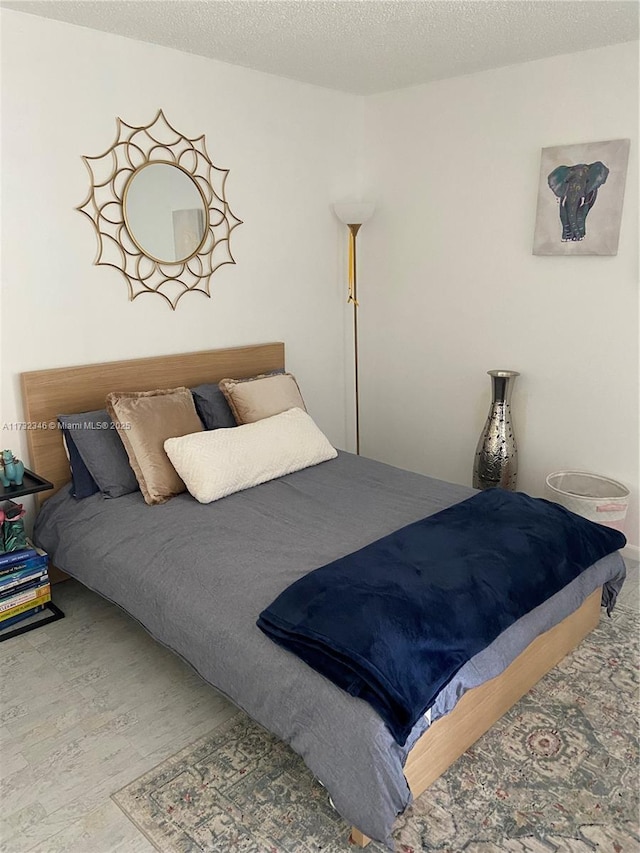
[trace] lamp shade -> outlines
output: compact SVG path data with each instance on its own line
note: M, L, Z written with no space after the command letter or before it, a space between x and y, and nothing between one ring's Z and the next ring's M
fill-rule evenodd
M351 225L360 225L367 221L373 214L376 205L372 202L341 202L333 204L333 208L336 215L344 224Z

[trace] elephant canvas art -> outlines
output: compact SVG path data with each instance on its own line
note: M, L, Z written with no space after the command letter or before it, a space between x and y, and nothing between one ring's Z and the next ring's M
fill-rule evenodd
M542 149L540 181L533 253L544 255L569 254L589 254L604 255L617 253L629 148L629 140L615 140L604 142Z
M558 198L560 220L562 228L562 241L570 241L582 240L586 235L586 217L596 200L599 187L606 182L610 170L604 163L598 161L595 163L570 166L562 165L553 170L548 177L549 187Z

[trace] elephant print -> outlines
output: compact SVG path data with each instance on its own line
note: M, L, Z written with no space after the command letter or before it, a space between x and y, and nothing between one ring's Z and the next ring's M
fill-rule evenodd
M560 219L562 227L562 241L582 241L586 233L586 217L595 203L599 187L605 183L610 171L604 163L598 161L590 164L583 163L572 166L559 166L548 175L548 185L558 198Z

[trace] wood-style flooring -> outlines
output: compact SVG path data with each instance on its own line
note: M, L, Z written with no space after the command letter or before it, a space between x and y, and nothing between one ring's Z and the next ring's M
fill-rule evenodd
M5 853L116 853L152 853L155 849L110 799L111 794L227 719L237 709L183 662L151 638L140 625L116 607L72 580L54 586L54 598L67 618L0 644L0 679L2 686L0 708L0 852Z
M0 852L10 853L153 853L154 849L110 799L111 794L195 740L235 713L235 707L173 654L152 640L132 618L72 580L54 587L54 600L66 613L65 619L0 644ZM640 601L638 563L628 561L629 577L620 602L637 606Z

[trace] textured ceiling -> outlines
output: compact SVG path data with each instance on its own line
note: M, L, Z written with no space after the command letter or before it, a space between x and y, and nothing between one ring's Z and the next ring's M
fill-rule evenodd
M370 94L526 61L638 39L638 3L613 0L415 0L210 0L206 2L179 0L1 0L4 7L165 46L321 86L361 94Z

